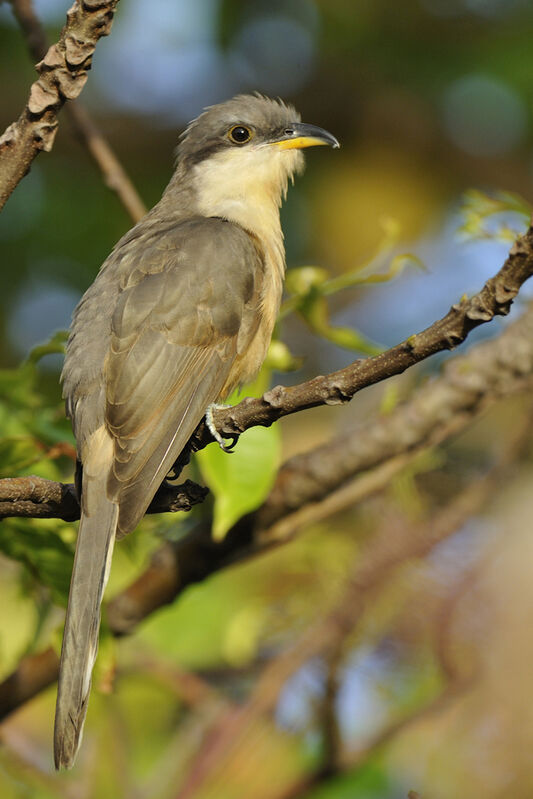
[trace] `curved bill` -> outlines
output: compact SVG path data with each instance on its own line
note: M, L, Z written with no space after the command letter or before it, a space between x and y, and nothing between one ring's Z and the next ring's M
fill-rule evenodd
M324 145L336 148L340 147L338 140L330 133L322 128L311 124L301 123L298 122L291 125L285 130L282 136L270 143L280 149L293 149Z

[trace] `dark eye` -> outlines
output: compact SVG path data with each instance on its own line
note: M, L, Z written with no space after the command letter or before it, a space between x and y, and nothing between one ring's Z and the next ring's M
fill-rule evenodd
M242 144L248 141L251 137L251 133L250 129L241 125L237 125L230 129L228 135L230 140L238 144Z

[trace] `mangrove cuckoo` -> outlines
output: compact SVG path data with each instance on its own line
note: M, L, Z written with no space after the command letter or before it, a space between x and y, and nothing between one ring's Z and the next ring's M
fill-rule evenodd
M74 312L62 377L67 413L72 420L81 472L81 515L62 648L54 735L55 767L71 767L78 748L89 697L92 670L97 652L101 602L109 571L114 541L132 531L142 518L156 492L211 404L228 396L233 389L253 379L265 357L280 304L285 260L279 209L290 179L303 168L303 148L318 145L339 146L337 140L322 128L302 123L292 106L259 95L241 96L207 109L186 128L177 149L177 168L159 203L118 242Z

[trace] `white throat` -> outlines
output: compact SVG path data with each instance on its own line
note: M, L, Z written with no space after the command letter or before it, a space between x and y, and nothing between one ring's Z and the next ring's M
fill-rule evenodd
M240 225L270 246L283 245L279 214L279 208L287 190L288 181L303 164L303 156L299 150L279 151L268 145L225 150L194 166L194 184L199 211L202 215L222 217Z

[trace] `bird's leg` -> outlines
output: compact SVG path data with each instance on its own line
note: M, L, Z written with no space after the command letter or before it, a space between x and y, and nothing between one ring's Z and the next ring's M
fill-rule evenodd
M190 463L191 453L194 449L191 443L191 440L189 440L167 474L165 480L177 480L183 469Z
M239 434L233 434L227 438L231 438L231 444L227 445L224 439L218 431L215 425L213 417L214 411L232 407L228 405L216 403L211 403L206 410L205 419L206 426L214 439L219 445L222 450L227 453L232 453L239 438Z

